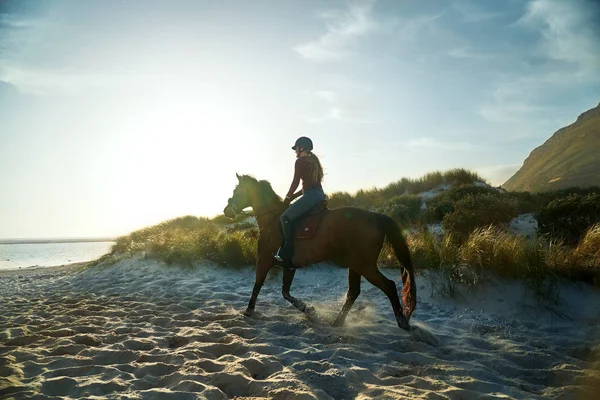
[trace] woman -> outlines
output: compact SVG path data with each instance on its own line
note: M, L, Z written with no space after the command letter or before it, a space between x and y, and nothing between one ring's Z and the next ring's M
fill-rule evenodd
M294 222L305 213L318 203L324 201L326 197L323 191L321 184L323 177L323 169L317 156L312 153L313 147L312 141L307 137L300 137L296 141L292 149L296 151L295 171L293 181L283 203L289 204L295 198L301 195L302 197L292 205L288 207L281 216L281 222L283 230L284 240L284 244L278 251L275 257L278 261L285 261L284 266L291 267L291 261L293 254L293 236ZM300 182L302 180L302 190L295 194L294 193Z

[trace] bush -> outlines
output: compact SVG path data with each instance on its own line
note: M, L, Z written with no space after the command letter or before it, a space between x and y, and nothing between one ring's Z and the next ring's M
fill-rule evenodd
M492 225L501 225L506 224L512 220L516 215L517 211L517 203L512 199L499 197L495 195L487 194L482 195L469 195L455 204L454 211L443 218L442 225L446 233L451 234L454 238L460 242L466 240L471 232L477 228Z
M422 221L421 198L417 195L400 195L402 196L397 196L391 199L381 207L376 210L391 217L402 225L406 225L417 222Z
M543 204L543 198L537 195L533 194L529 192L507 192L505 195L509 198L513 199L517 202L518 206L518 214L533 213L538 211Z
M600 222L600 194L593 193L584 195L572 194L564 198L555 199L545 206L540 209L536 216L538 223L538 233L562 240L569 245L574 245L581 239L586 231L593 225Z
M355 202L353 196L346 192L336 192L330 195L329 194L327 200L329 208L337 208L349 206L354 206Z
M360 189L354 197L354 202L356 206L369 210L376 206L379 202L378 191L375 189L370 191Z
M426 220L430 222L437 222L442 221L445 216L453 212L455 207L456 202L461 200L470 195L480 195L487 194L500 197L504 196L495 189L491 187L473 184L465 184L453 187L441 193L435 197L427 201Z

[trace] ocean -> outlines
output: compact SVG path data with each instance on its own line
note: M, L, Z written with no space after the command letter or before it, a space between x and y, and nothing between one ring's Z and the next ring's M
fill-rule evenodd
M106 241L108 242L73 242L51 243L4 244L0 244L0 270L24 268L34 266L54 266L89 261L94 260L109 252L114 242Z

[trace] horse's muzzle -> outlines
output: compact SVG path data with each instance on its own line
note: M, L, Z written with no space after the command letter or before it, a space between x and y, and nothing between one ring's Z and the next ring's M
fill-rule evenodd
M223 213L226 217L231 218L235 218L236 214L235 208L230 204L228 204L223 211Z

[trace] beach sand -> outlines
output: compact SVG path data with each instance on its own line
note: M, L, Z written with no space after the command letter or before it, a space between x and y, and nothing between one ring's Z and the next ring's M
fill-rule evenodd
M139 257L85 269L82 265L0 272L0 398L35 399L81 398L158 399L398 399L409 398L442 399L539 398L594 399L600 392L600 292L585 285L560 283L561 304L551 306L539 303L519 284L493 280L474 293L461 287L453 299L443 295L442 279L437 274L418 274L418 304L412 322L415 331L408 333L397 328L387 297L363 279L361 293L343 328L332 328L327 323L340 308L347 289L347 271L324 265L298 270L291 293L315 307L318 315L309 318L281 298L281 274L269 277L259 297L255 316L242 316L254 282L253 268L234 270L205 265L188 268L173 267ZM382 270L389 278L399 281L399 270Z

